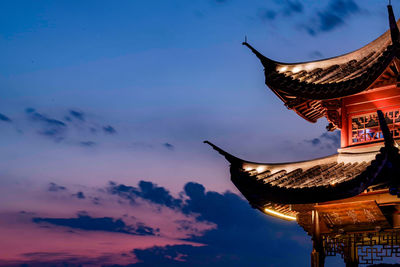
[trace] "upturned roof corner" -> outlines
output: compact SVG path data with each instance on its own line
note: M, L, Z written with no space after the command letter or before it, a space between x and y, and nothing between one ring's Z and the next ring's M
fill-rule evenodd
M243 161L243 160L236 157L227 152L210 142L206 140L202 142L209 145L220 154L224 156L228 162L232 164L237 163L242 163Z
M275 65L276 62L271 59L268 58L263 55L253 47L247 42L247 37L243 43L242 41L242 45L244 45L248 47L257 57L261 62L264 67L264 68L273 67L271 66L275 67L276 63Z

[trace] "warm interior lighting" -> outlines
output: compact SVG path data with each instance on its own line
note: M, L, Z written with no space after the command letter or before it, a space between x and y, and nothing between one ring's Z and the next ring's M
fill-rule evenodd
M297 220L296 219L296 217L287 215L284 214L271 209L265 208L264 210L266 213L271 215L277 217L288 220L293 221Z
M332 187L333 186L337 183L335 182L332 182L330 183Z
M254 169L255 168L250 167L246 167L245 170L246 171L250 171Z

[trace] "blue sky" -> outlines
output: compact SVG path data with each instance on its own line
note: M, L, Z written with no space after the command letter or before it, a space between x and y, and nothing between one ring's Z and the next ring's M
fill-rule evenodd
M70 1L6 2L1 10L0 47L4 57L0 65L0 82L2 86L0 101L1 113L12 119L13 123L2 123L2 132L10 138L3 138L5 149L11 149L16 158L5 157L7 169L23 164L30 165L32 156L37 154L52 159L60 150L65 157L57 156L73 165L87 161L87 157L99 157L103 160L120 163L109 167L128 170L132 176L144 176L140 168L146 169L150 179L168 186L158 174L166 169L169 175L185 176L194 167L197 178L177 178L178 188L189 179L199 179L207 186L217 190L232 189L230 182L222 178L212 179L216 176L226 176L224 161L211 153L201 142L208 139L243 157L259 161L283 161L298 160L333 153L335 149L328 151L306 145L296 150L298 143L318 136L324 132L325 121L315 125L308 123L286 109L278 99L264 86L262 69L258 61L241 43L247 34L250 43L266 55L278 60L292 62L332 56L353 50L369 42L387 29L386 4L375 1L354 2L350 1L304 2L288 1L200 1L120 1L116 3L97 1ZM26 108L33 108L39 113L61 121L71 109L82 112L92 124L111 124L119 133L113 137L84 135L79 129L64 136L64 141L56 144L41 136L26 121ZM72 144L91 142L97 144L89 149L80 149ZM24 172L10 170L15 178L30 179ZM49 166L60 169L60 159L48 161ZM160 168L145 167L155 160ZM202 177L200 169L213 169ZM165 149L164 143L170 144L176 149ZM81 165L82 171L91 172ZM336 2L345 4L342 9ZM107 179L97 179L101 184ZM35 175L31 169L28 176ZM128 175L121 172L115 176ZM310 34L310 27L316 33Z
M236 155L253 161L268 162L303 160L335 153L337 147L336 134L324 135L327 122L324 118L315 124L308 123L283 106L282 102L265 86L262 67L255 56L241 44L245 36L252 45L265 55L279 61L290 62L306 61L334 56L354 50L370 42L388 29L386 1L331 0L327 1L267 0L242 1L235 0L154 1L3 1L0 5L0 49L2 56L0 63L0 147L0 185L3 191L25 192L29 187L37 193L26 195L18 208L22 209L32 196L54 183L69 188L86 188L73 191L95 188L104 188L110 181L135 187L142 180L151 181L177 197L187 183L193 181L213 192L237 191L230 182L227 162L201 141L208 140ZM2 211L11 209L13 196L3 197ZM78 203L68 216L75 216L80 209ZM393 0L395 14L399 14L400 4ZM296 237L302 231L295 228Z

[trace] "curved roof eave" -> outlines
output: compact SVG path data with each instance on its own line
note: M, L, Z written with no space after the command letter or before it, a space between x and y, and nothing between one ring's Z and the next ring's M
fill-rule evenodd
M382 51L388 46L392 43L391 36L391 30L389 29L384 33L380 36L371 42L358 49L341 55L318 60L299 62L288 63L286 62L280 62L272 59L265 56L259 52L249 44L247 42L243 42L243 45L249 47L256 56L261 60L265 60L270 64L275 64L278 72L283 73L289 71L291 71L296 68L295 72L297 73L304 70L307 71L313 70L317 68L326 68L330 67L334 65L340 65L345 64L352 60L360 60L372 52ZM400 18L396 23L399 28L400 26ZM286 69L281 70L286 67Z
M394 16L391 6L389 4L388 8L390 29L373 41L361 48L352 52L340 56L319 60L306 62L292 63L286 63L275 61L264 56L249 44L245 40L244 44L258 57L265 69L265 84L270 88L286 103L283 98L288 97L297 97L308 100L322 100L335 99L359 93L366 90L372 86L387 69L394 59L400 56L400 49L399 32L400 20L396 22ZM319 116L311 118L305 116L311 121L315 121Z

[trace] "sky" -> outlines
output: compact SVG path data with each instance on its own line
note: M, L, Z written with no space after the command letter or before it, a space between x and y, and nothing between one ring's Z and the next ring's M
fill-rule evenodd
M135 266L289 266L309 266L311 240L297 224L271 218L251 208L230 181L228 163L202 141L208 140L239 157L256 162L281 162L305 160L334 154L339 145L339 132L327 133L325 127L328 123L324 118L312 125L288 109L264 84L263 69L259 61L241 42L247 37L248 42L266 56L281 62L295 62L322 59L353 51L370 42L388 29L386 1L352 0L301 1L297 0L242 0L56 1L15 1L0 2L0 148L0 236L0 262L2 266ZM400 16L400 2L393 0L395 15ZM335 266L341 259L327 258L327 266Z

